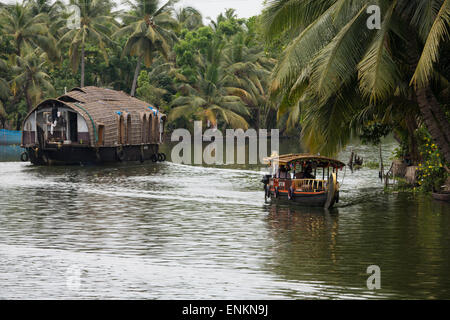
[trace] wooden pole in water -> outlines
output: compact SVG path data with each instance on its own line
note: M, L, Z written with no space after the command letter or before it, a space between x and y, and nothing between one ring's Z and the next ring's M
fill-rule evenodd
M379 149L380 165L380 177L381 181L383 181L384 173L384 169L382 155L381 142L379 145Z

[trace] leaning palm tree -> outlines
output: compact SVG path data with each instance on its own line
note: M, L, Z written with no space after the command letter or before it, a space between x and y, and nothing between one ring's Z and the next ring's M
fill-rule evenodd
M70 3L78 7L80 12L80 22L79 26L69 29L59 40L60 45L70 40L69 55L71 59L72 69L76 72L81 62L81 88L85 83L85 67L86 45L88 41L91 41L99 46L101 53L108 64L108 55L106 45L115 45L110 38L111 29L115 29L117 24L111 11L112 5L109 0L71 0Z
M48 22L48 15L44 13L33 14L32 7L30 4L20 4L17 3L13 6L7 7L0 9L0 22L2 26L2 31L4 35L13 37L17 56L20 56L25 47L30 47L34 48L38 47L45 51L51 60L55 60L58 58L59 54L56 43L56 41L50 33L49 35Z
M47 94L54 94L54 88L50 81L50 76L44 72L45 68L46 60L44 59L44 55L40 49L28 49L24 51L22 56L16 58L17 65L11 68L13 72L16 76L11 80L11 87L14 95L23 94L27 104L28 110L30 110Z
M291 40L275 70L271 87L273 95L282 97L281 111L300 105L304 115L303 136L313 151L319 151L325 148L330 153L343 144L353 118L366 106L376 104L390 107L400 100L418 106L423 119L436 143L441 150L447 162L450 162L450 126L438 100L434 83L441 81L443 77L439 68L440 45L448 41L450 18L450 0L337 0L303 1L272 0L264 12L264 24L268 40L295 30L300 30ZM369 5L378 5L382 13L381 28L372 30L367 27Z
M125 1L131 7L131 11L122 15L124 26L113 35L116 37L127 35L128 39L123 50L123 55L137 56L137 62L130 95L134 96L136 88L137 78L140 71L142 60L147 68L151 65L156 52L159 52L163 57L167 58L170 51L170 44L175 40L175 36L170 29L176 27L177 21L171 17L172 6L176 1L170 0L165 4L158 8L159 0L138 0L134 1Z

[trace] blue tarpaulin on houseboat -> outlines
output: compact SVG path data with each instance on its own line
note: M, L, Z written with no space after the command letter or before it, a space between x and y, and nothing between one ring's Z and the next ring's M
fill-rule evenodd
M18 145L4 145L0 144L0 162L7 161L20 161L20 157L21 153L25 150Z
M20 145L21 143L21 131L17 131L2 129L0 129L0 145Z

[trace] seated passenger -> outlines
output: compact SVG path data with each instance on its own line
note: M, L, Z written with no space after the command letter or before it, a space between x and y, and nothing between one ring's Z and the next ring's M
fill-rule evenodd
M295 175L295 179L304 179L304 177L305 173L303 172L297 172Z
M304 174L304 179L315 179L315 177L312 173L312 168L311 166L307 166L305 171Z

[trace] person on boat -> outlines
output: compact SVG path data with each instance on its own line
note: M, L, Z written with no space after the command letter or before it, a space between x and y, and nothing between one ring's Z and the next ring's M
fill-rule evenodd
M304 179L315 179L315 177L312 173L312 167L309 165L308 165L305 170L304 175Z
M287 167L286 169L285 165L280 165L280 166L276 175L276 178L287 179L291 178L290 177L290 174L288 172Z
M312 168L309 164L304 170L303 172L300 172L295 175L295 178L298 179L315 179L315 177L312 173Z

